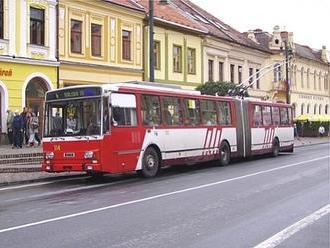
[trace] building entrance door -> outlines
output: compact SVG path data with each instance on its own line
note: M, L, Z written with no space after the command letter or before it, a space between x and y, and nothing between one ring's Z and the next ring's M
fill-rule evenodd
M39 136L41 137L43 133L43 126L44 106L44 102L45 94L47 90L47 88L46 84L42 78L33 78L28 84L26 90L25 95L26 93L26 107L31 108L32 108L33 112L38 116L39 123L39 127L38 132L39 130Z

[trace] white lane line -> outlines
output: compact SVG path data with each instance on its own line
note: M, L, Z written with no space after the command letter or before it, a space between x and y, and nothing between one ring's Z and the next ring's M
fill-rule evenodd
M0 191L4 191L8 190L19 189L31 187L34 187L43 185L52 184L60 182L68 181L79 180L85 179L88 177L84 177L80 178L71 178L58 180L49 182L45 182L35 183L21 185L17 186L13 186L9 187L0 188Z
M218 185L226 183L259 175L271 172L304 164L324 159L330 157L330 156L326 156L314 159L300 162L279 167L267 170L257 172L238 177L233 178L215 182L202 185L198 186L170 192L153 196L140 199L112 205L80 212L53 218L47 219L40 221L7 228L0 230L0 233L3 233L16 230L34 226L52 222L63 220L76 217L107 210L120 207L134 204L148 201L169 196L175 195L195 190L201 189Z
M68 193L83 190L98 188L108 186L118 185L121 183L127 183L137 180L135 179L128 179L130 180L125 180L116 182L99 184L95 185L83 186L79 187L75 187L67 189L50 192L39 194L32 195L25 197L21 197L9 199L4 200L3 202L7 202L6 203L15 201L31 199L32 198L45 197L54 195L59 194Z
M283 242L285 240L289 238L296 233L309 225L313 224L316 221L321 218L321 217L330 213L330 204L329 204L321 208L320 208L320 209L290 226L284 229L273 236L254 247L255 248L273 248L277 246Z

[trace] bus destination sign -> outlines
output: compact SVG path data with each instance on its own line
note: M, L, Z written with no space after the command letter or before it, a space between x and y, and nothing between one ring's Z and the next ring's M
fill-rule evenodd
M88 97L96 96L100 96L101 94L101 88L99 87L86 87L84 88L76 88L66 89L66 88L52 92L47 93L46 100L56 100L73 98Z

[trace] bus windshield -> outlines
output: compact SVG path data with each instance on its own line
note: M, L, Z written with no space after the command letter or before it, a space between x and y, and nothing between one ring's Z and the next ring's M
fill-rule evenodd
M66 100L47 102L45 109L45 126L44 137L70 136L93 135L101 135L101 97L97 98L89 98L85 99L83 98L71 100Z

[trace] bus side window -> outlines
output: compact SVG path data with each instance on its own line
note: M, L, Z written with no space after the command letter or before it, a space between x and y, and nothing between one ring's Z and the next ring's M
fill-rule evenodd
M288 108L288 117L289 123L287 123L291 125L292 123L292 109L290 108Z
M136 105L136 99L135 95L131 94L112 93L111 97L112 113L112 122L113 126L137 126Z
M169 125L182 125L183 123L182 111L181 108L180 99L175 97L164 97L163 100L163 108L164 124Z
M141 107L142 115L143 125L150 126L159 126L161 122L161 121L160 101L158 96L144 95L142 95L142 109Z
M269 106L263 106L262 109L263 124L266 126L268 126L272 124L271 113L271 107Z
M280 125L280 119L279 108L277 107L272 107L272 117L273 125L277 125L276 126Z
M216 109L215 102L210 100L202 100L201 103L202 121L203 124L206 125L216 125L217 121L217 113Z
M263 122L262 124L262 118L261 107L258 105L254 105L253 114L253 125L257 127L260 126L262 126Z
M287 108L280 108L280 121L281 125L288 125L289 123L288 115L288 111Z
M231 125L231 114L230 103L228 102L220 102L218 103L219 117L219 124L222 125Z
M184 99L185 111L185 125L193 125L191 126L199 125L200 123L200 110L199 101L194 99Z

